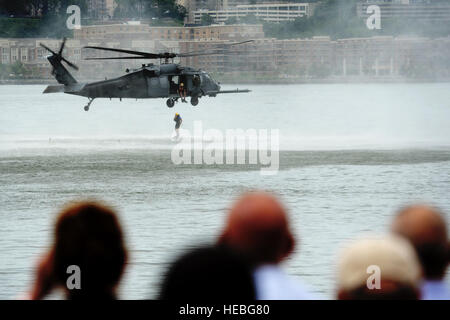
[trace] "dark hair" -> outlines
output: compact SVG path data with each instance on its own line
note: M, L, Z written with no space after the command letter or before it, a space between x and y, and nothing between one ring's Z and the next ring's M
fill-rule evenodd
M127 256L121 228L115 213L112 209L95 202L85 202L71 205L62 212L57 221L55 231L54 258L54 274L56 282L61 285L65 286L68 277L67 268L72 265L79 266L81 273L81 289L68 290L69 299L85 298L115 298L114 289L122 276Z
M433 243L429 242L431 243L416 244L415 248L423 269L426 279L438 279L442 278L445 274L446 269L449 262L450 251L447 243Z
M183 255L173 263L166 275L161 288L160 299L165 300L206 301L247 300L255 300L255 290L251 270L248 264L239 256L225 247L205 247L193 250Z

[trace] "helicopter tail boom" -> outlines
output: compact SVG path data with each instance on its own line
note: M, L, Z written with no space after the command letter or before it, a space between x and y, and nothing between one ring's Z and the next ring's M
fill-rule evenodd
M49 85L44 91L43 93L45 94L52 93L61 93L65 92L65 90L64 85Z

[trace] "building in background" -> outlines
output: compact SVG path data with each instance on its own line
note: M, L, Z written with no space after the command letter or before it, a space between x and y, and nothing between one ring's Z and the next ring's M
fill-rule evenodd
M97 80L123 75L125 70L136 68L147 62L159 63L159 61L129 60L85 61L86 57L105 57L112 56L110 52L81 49L85 46L100 46L148 52L205 52L216 48L221 44L251 39L255 41L233 48L234 54L220 54L181 58L174 61L186 65L203 69L225 78L230 77L242 81L257 81L262 79L295 78L303 79L320 78L397 79L401 77L436 79L450 79L450 37L433 39L416 37L398 37L384 36L333 40L328 37L314 37L310 39L290 39L286 40L265 38L262 25L218 25L199 27L153 27L148 25L133 23L134 24L85 26L75 32L75 38L68 40L64 53L64 57L80 66L80 71L73 74L79 80ZM61 40L51 39L0 39L0 63L8 65L20 63L33 70L34 75L51 79L51 67L46 58L49 53L39 46L40 41L57 52Z
M259 4L239 5L218 10L202 9L195 10L191 15L193 20L189 22L196 24L200 24L204 15L208 15L213 19L215 23L222 23L230 19L236 19L237 21L251 15L266 21L275 22L294 20L299 17L308 17L314 14L315 3L296 3L292 2L290 3L281 3Z
M60 45L60 40L43 38L33 38L19 39L15 38L13 39L0 39L0 63L2 64L11 65L21 63L26 67L33 70L34 76L45 78L51 78L51 67L46 57L48 56L48 52L38 44L42 43L57 52ZM74 63L78 64L81 60L81 45L80 41L69 39L66 44L66 47L64 51L64 55L70 58Z
M132 39L155 40L181 41L186 40L229 40L252 39L259 39L264 37L263 25L217 25L189 27L158 27L132 22L134 23L105 25L83 26L78 30L74 30L74 38L88 40L111 40Z
M183 5L187 8L188 7L194 8L194 10L199 9L204 9L219 10L227 9L241 5L261 4L274 3L293 3L301 1L289 0L180 0L179 3Z
M376 37L332 40L328 37L314 37L310 39L291 39L287 40L273 39L261 39L241 46L238 55L220 55L183 58L182 63L205 69L220 74L233 74L240 80L250 74L256 79L263 76L274 79L279 76L286 77L321 78L333 77L346 78L397 78L401 77L446 78L450 78L450 38L431 39L416 37L401 37L382 36ZM193 41L180 42L180 50L185 51L208 51L221 42Z
M194 17L193 15L195 11L201 9L205 9L218 10L222 8L221 4L221 0L179 0L178 3L186 8L187 12L187 16L185 19L185 23L189 24L193 24Z
M275 4L295 4L301 1L285 0L182 0L178 2L186 7L188 14L186 18L186 23L191 24L199 24L199 15L208 14L222 17L227 15L236 17L236 11L239 11L239 17L243 17L241 10L237 9L237 7L254 6L255 11L259 8L258 5L268 4L272 4L271 9L277 11ZM269 15L266 8L264 13L264 9L260 9L260 13L263 17ZM215 18L218 22L225 20ZM274 11L269 14L276 14ZM271 20L274 21L281 21L279 20Z
M450 1L444 0L362 0L357 3L357 13L359 17L367 18L370 14L367 13L367 8L372 5L379 5L381 12L381 19L388 19L392 18L397 19L407 19L435 21L441 21L450 22Z
M116 6L115 0L88 0L87 2L88 8L88 12L91 18L101 20L108 20L112 18L113 17Z

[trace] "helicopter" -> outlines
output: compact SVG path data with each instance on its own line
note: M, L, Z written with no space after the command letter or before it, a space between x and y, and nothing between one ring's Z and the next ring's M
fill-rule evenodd
M98 58L86 58L86 60L152 59L160 59L160 64L144 64L139 68L133 70L127 69L125 75L115 78L101 81L86 83L78 83L62 63L63 62L75 70L79 69L76 65L66 59L62 55L67 40L65 37L57 53L40 42L40 46L49 51L51 55L47 58L53 68L52 74L60 85L49 85L42 93L63 93L87 97L88 103L83 110L88 111L95 98L119 98L120 102L124 98L142 99L155 98L167 98L167 107L172 108L179 99L184 102L186 97L190 97L191 106L197 106L200 98L206 96L215 97L219 94L238 93L247 93L251 90L221 90L220 83L213 79L210 74L202 70L174 63L174 57L191 57L205 55L224 54L226 48L254 41L250 40L236 43L222 44L220 48L207 52L173 53L169 52L159 53L151 53L103 47L87 46L83 48L134 55L130 56Z

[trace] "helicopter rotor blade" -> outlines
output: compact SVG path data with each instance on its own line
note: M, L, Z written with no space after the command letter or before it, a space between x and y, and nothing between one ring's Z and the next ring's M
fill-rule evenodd
M109 60L132 59L172 59L176 57L190 57L210 55L227 54L224 51L227 47L239 45L255 41L253 40L247 40L242 42L232 43L226 43L220 44L219 43L220 47L207 52L198 50L190 52L182 53L172 53L168 52L162 53L151 53L129 50L110 48L94 46L86 46L83 48L122 53L140 56L138 57L117 57L95 58L87 58L84 60Z
M72 63L66 59L62 57L61 60L63 61L69 66L78 71L79 69L80 68L76 65Z
M58 59L61 61L63 61L69 66L78 71L79 69L79 67L74 64L63 57L62 58L62 53L64 49L66 40L68 39L64 38L59 50L58 53L57 53L45 45L41 43L39 45L51 53ZM55 71L55 70L53 68L52 73L53 75Z
M177 54L178 57L183 56L189 55L193 55L198 53L199 54L205 53L205 51L203 50L197 50L195 51L191 51ZM218 49L211 49L214 50L224 50L220 48L216 48Z
M41 43L39 45L51 53L55 55L57 55L54 51L45 45Z
M254 42L254 40L248 40L244 41L235 43L223 44L226 46L232 46L239 45L247 43Z
M86 46L83 48L91 49L107 51L116 52L121 53L138 55L144 57L145 57L148 59L156 59L160 58L161 55L159 54L149 53L136 51L119 49L110 48L91 46Z
M244 52L230 52L217 51L213 52L207 52L195 54L178 54L175 56L180 57L190 57L208 55L230 54L241 54ZM143 59L148 59L150 58L139 56L135 57L114 57L94 58L85 58L85 60L122 60Z
M123 60L140 59L148 59L150 58L139 56L137 57L114 57L96 58L85 58L85 60Z
M217 44L218 48L214 48L211 50L223 50L227 47L230 46L234 46L252 42L254 42L254 40L249 40L245 41L236 43L229 43ZM177 54L178 57L189 57L197 55L206 55L204 51L200 50L196 50L198 51L194 51ZM218 54L214 52L216 51L208 51L212 54Z
M194 57L198 56L217 55L227 55L240 54L244 54L244 52L218 50L219 51L214 51L199 53L195 53L179 54L176 56L181 57Z
M62 45L61 43L60 49L58 53L58 55L59 55L61 56L63 52L67 39L65 36L63 39Z

